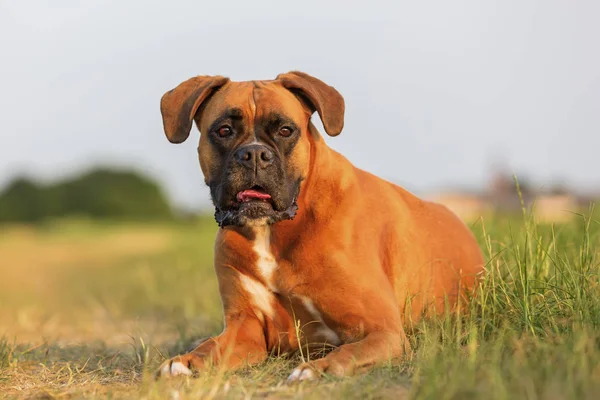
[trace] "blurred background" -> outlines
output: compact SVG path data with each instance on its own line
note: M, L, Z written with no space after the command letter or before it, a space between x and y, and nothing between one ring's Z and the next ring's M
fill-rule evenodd
M600 199L600 53L598 49L600 4L597 0L397 1L230 1L0 0L0 373L0 392L37 387L63 388L60 382L91 382L87 370L109 374L108 383L135 382L148 358L148 343L161 348L166 355L183 351L195 338L218 333L222 326L221 308L212 263L213 241L217 227L197 158L198 131L194 130L185 144L171 145L163 133L158 101L164 93L194 75L220 74L235 80L271 79L283 71L302 70L337 88L346 99L346 126L341 136L324 139L357 166L399 184L418 195L443 202L471 224L487 214L520 214L523 203L541 221L562 223ZM22 372L1 372L17 359ZM78 366L81 375L65 375L71 362Z
M109 200L110 189L120 193L114 212L131 199L131 212L145 217L173 212L198 212L212 207L196 158L197 130L184 145L170 145L164 136L158 106L161 95L189 77L200 74L222 74L236 80L271 79L279 73L295 69L305 71L336 87L347 100L346 124L342 136L325 139L358 166L400 184L420 195L438 198L458 209L483 210L487 206L510 207L510 201L498 201L500 194L515 187L511 175L516 174L530 194L559 193L571 195L556 207L570 208L585 205L600 192L597 152L600 147L600 54L597 50L599 3L595 1L528 1L380 2L304 1L301 6L272 1L241 2L157 1L107 1L63 1L0 2L1 83L0 100L0 220L37 219L46 215L77 213L105 216L112 212L88 206L82 196L101 203ZM154 194L152 204L141 201L151 190ZM37 210L37 202L49 204L48 210ZM146 192L141 198L133 195L138 189ZM117 171L137 174L112 176Z

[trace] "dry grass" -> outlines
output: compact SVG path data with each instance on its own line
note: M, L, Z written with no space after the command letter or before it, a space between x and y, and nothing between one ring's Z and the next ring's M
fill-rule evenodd
M600 392L600 225L594 218L579 218L574 222L554 228L525 221L494 220L473 227L488 257L488 278L480 297L463 319L444 318L421 325L411 339L415 352L403 360L391 362L365 375L344 379L326 378L319 382L288 386L284 380L300 358L278 359L232 374L217 370L208 371L195 379L183 378L155 383L150 375L163 358L181 352L197 338L215 334L221 330L221 308L212 263L212 247L216 227L210 219L197 223L164 225L92 224L81 221L63 221L36 228L10 227L0 229L0 395L10 398L328 398L443 398L595 398Z

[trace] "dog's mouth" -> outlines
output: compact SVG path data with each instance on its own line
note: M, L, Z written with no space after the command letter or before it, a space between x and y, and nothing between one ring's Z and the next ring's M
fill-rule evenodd
M267 202L271 203L272 201L271 195L265 191L262 187L256 185L251 188L238 192L236 196L236 200L240 203L247 203L256 201L263 202Z
M293 196L290 203L286 205L281 204L281 200L276 192L272 195L265 187L256 185L240 191L236 193L234 202L228 207L222 207L216 206L215 214L215 218L220 227L224 227L229 225L242 226L257 224L273 224L285 220L293 219L298 209L297 201L299 190L300 181L293 187L295 187Z

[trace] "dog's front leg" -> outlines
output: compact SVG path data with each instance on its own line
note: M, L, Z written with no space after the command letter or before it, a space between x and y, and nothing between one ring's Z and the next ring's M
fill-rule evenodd
M336 376L347 376L361 370L401 356L410 348L403 329L399 331L379 331L368 334L362 340L340 346L323 358L301 364L291 374L287 380L291 382L296 381L309 380L317 378L323 373L330 374Z
M267 349L262 324L254 314L241 314L229 319L225 330L219 335L204 341L191 352L171 358L163 363L156 373L156 378L180 375L192 375L194 371L199 371L207 365L213 365L225 368L229 370L246 365L259 363L267 358Z

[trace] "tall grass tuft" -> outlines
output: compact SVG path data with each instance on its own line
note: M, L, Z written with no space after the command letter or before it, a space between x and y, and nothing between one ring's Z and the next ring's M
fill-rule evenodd
M11 346L8 341L5 337L0 337L0 370L7 368L11 365L13 360L14 346Z
M559 226L537 223L532 214L523 204L523 219L493 218L491 233L482 219L480 239L487 256L486 275L467 313L459 319L448 316L424 323L414 338L416 354L413 360L414 374L410 397L443 399L478 397L489 398L593 398L600 398L600 235L592 207L587 215L577 215L572 223Z

